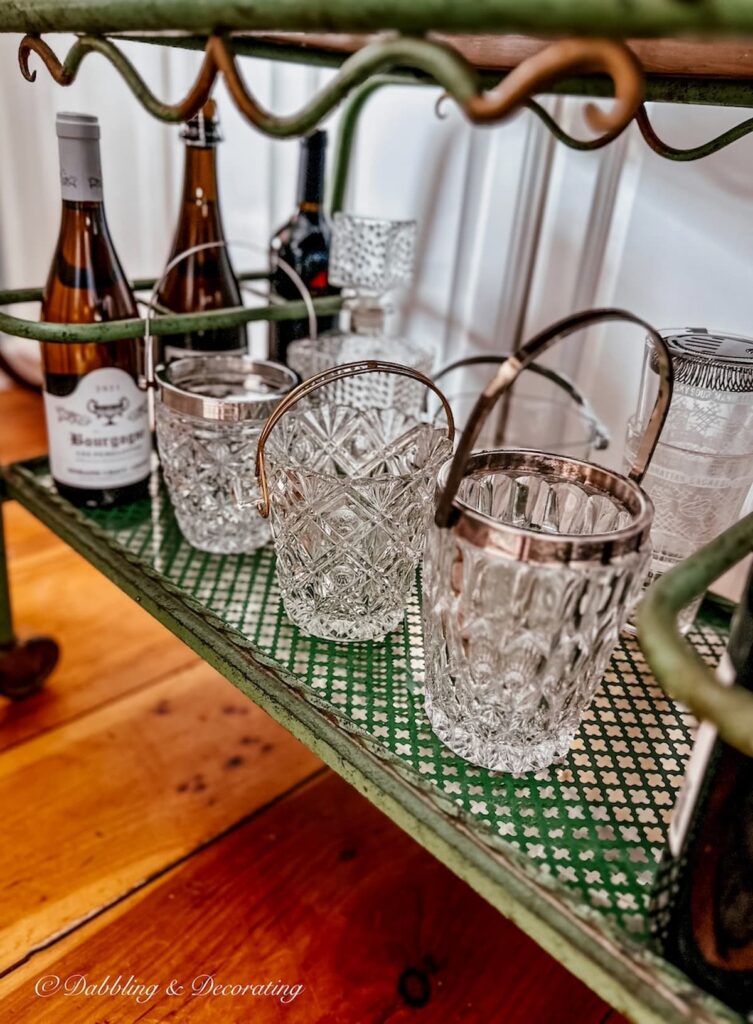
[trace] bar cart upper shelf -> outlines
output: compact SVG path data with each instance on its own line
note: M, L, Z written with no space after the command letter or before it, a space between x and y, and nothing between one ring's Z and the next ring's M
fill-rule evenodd
M205 556L183 541L155 471L151 498L122 510L84 514L56 495L44 460L4 467L2 497L16 499L180 637L608 1001L637 1022L720 1022L740 1019L651 951L646 913L673 802L692 743L693 721L656 688L636 642L622 641L591 712L565 764L520 780L472 768L443 747L429 729L420 698L423 657L417 598L408 610L404 629L381 643L337 644L304 637L284 619L270 549L247 556ZM40 58L59 85L71 84L82 61L95 51L108 59L151 115L179 122L201 106L219 75L251 124L277 138L305 133L350 96L342 121L335 169L334 206L341 204L356 122L373 88L403 81L440 85L475 124L493 123L525 104L566 144L586 150L606 145L635 119L647 143L668 160L698 159L753 131L753 119L692 150L676 150L655 135L643 99L753 106L753 43L723 37L753 35L753 5L741 0L486 0L325 0L213 0L9 0L0 12L0 31L21 33L20 69L32 81ZM339 69L332 80L302 110L284 118L262 108L245 85L238 58L246 55L315 62ZM119 48L124 38L204 50L202 66L187 97L171 104L154 95ZM77 326L36 323L0 312L0 331L63 344L143 335L144 321ZM303 315L300 302L267 307L154 318L155 334ZM546 90L616 98L593 113L584 139L568 137L533 96ZM716 661L724 648L728 615L712 609L699 622L693 639L702 656ZM0 655L14 643L4 563L0 567ZM38 288L0 293L0 307L40 297ZM54 51L59 42L41 34L65 31L79 34L66 56ZM642 38L685 34L719 35L718 44ZM557 37L555 41L510 34L522 31ZM333 312L337 300L323 300L319 312Z

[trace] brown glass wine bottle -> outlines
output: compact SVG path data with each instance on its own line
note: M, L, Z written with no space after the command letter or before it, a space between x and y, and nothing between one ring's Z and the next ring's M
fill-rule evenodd
M328 278L331 236L331 227L323 207L325 164L327 137L325 131L316 131L301 140L298 188L298 209L292 217L273 237L270 244L270 261L272 270L271 287L272 295L287 300L300 300L301 293L289 276L280 266L278 261L282 259L296 272L314 298L340 294L339 290L331 285ZM289 344L294 340L309 337L309 320L305 319L271 321L269 337L269 358L285 364ZM317 327L320 334L337 326L338 318L335 314L317 317Z
M105 507L130 501L146 494L150 467L151 443L147 397L138 387L141 342L133 338L97 344L43 343L42 350L45 407L51 472L59 493L79 506ZM62 113L57 116L62 194L62 217L57 246L42 299L42 320L71 323L103 322L138 316L136 303L113 246L104 212L99 144L100 129L96 116Z
M217 145L222 139L214 101L208 100L201 111L184 126L181 135L185 145L185 170L179 218L168 262L194 246L225 241L218 194L216 156ZM214 246L188 255L168 271L158 291L157 300L161 307L176 313L195 312L243 305L240 290L226 246ZM185 355L225 352L233 355L247 350L247 337L245 325L207 330L162 337L162 354L165 361Z
M714 728L707 722L700 726L684 783L670 826L668 858L662 869L670 893L669 906L658 913L664 953L702 987L745 1015L753 1014L753 761L717 738ZM719 680L753 690L753 572L733 620L728 649L718 669Z

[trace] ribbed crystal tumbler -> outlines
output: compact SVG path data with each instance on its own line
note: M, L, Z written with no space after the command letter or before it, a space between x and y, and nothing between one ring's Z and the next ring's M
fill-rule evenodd
M639 595L650 561L651 501L640 485L667 414L672 391L671 363L666 344L651 326L622 310L596 310L570 316L538 334L504 362L480 395L461 436L456 453L439 474L436 519L428 535L423 571L423 616L426 665L425 709L435 733L453 752L486 769L516 774L541 770L565 756L600 683L622 627ZM540 353L571 333L607 319L637 324L648 330L656 355L661 385L634 460L625 475L572 457L526 449L474 450L475 443L496 402Z
M423 578L423 611L426 660L425 707L434 731L451 749L472 762L499 771L518 773L542 769L565 756L605 671L620 630L641 590L650 559L648 542L608 564L522 561L497 549L478 546L458 532L432 527L427 540ZM580 536L626 530L633 518L626 507L595 488L557 477L552 464L546 466L548 478L539 476L545 455L505 453L506 467L462 480L457 500L481 517L518 529Z

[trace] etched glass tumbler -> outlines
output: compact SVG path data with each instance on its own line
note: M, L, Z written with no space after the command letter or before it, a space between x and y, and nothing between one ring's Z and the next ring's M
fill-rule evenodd
M437 518L427 537L423 576L423 615L426 665L425 708L434 731L448 747L473 763L497 771L520 773L543 769L566 754L604 673L623 624L640 592L650 560L651 501L639 485L661 428L671 393L671 371L666 347L654 329L621 311L594 311L565 319L528 342L514 357L506 361L476 404L452 462L440 472ZM647 432L628 476L569 457L521 449L472 452L484 419L504 391L535 356L575 330L609 318L638 323L648 329L656 344L663 382Z
M448 425L443 430L399 409L353 407L321 401L293 407L321 387L352 375L377 372L410 376L432 390L435 385L414 370L394 364L370 361L333 368L303 383L282 402L264 427L258 446L257 475L261 492L260 514L270 515L277 558L277 576L287 616L305 632L325 639L354 641L380 639L400 624L411 592L428 525L433 512L438 470L451 453L454 430L450 407L446 406Z
M753 339L695 328L662 331L672 359L675 382L671 408L643 485L656 506L652 535L653 553L650 582L718 536L739 518L753 482ZM647 342L638 410L628 425L624 457L629 461L634 454L649 413L651 398L656 388L657 370L652 348ZM682 633L690 628L702 600L702 595L681 612L678 619Z
M205 551L221 554L251 552L269 541L269 524L258 515L253 503L258 495L254 486L243 496L243 505L237 501L239 488L247 487L255 457L258 438L264 422L283 397L296 384L296 375L284 366L243 356L212 355L184 357L156 370L156 439L165 481L180 530L191 545Z

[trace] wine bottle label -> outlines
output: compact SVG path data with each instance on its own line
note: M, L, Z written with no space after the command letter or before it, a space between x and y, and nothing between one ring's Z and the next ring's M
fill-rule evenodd
M118 488L139 482L148 475L150 468L151 444L147 397L128 373L119 368L107 367L92 371L81 379L73 392L65 396L58 396L45 391L44 400L48 434L50 467L54 479L66 485L93 490Z
M99 142L97 138L74 138L62 137L58 139L59 145L61 190L63 200L83 202L99 202L103 201L102 177Z
M692 752L688 762L684 779L672 815L668 832L668 842L671 855L676 859L681 856L691 823L709 761L715 746L718 733L715 725L706 719L699 724ZM734 667L728 653L724 653L716 671L717 680L724 686L732 686L735 681Z

